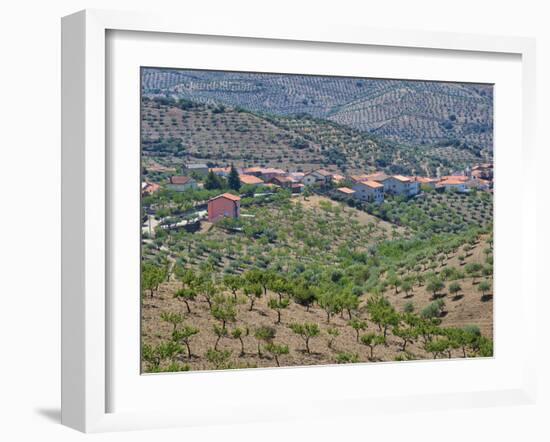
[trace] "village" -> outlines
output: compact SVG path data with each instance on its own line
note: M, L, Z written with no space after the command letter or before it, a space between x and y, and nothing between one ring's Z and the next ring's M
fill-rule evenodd
M352 200L366 204L381 204L388 198L418 198L426 191L467 193L473 190L493 193L493 164L483 163L453 175L443 176L438 178L419 176L390 175L383 172L345 176L322 169L317 169L307 172L290 172L279 168L267 167L252 167L234 168L234 173L238 175L238 184L233 190L246 189L254 195L265 195L281 190L286 190L295 196L305 192L321 194L337 200ZM232 172L233 166L219 167L209 167L204 163L187 163L182 168L182 175L170 175L165 185L148 181L142 181L142 196L152 195L163 188L175 192L185 192L204 189L208 175L227 180ZM192 213L186 213L185 219L165 224L165 228L173 229L182 228L191 229L203 220L213 224L223 218L240 218L240 203L242 194L220 190L219 194L210 198L203 204L196 205ZM153 235L152 224L159 224L149 217L144 220L143 231Z

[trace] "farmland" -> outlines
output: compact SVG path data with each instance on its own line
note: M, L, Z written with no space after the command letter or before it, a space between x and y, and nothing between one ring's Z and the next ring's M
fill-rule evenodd
M483 296L478 289L480 282L492 279L490 227L473 228L467 220L451 233L439 233L421 241L414 232L421 227L422 218L400 226L325 197L311 196L306 199L281 193L269 200L250 201L243 207L240 222L212 225L198 235L182 232L146 241L144 256L148 262L161 266L171 262L173 270L152 296L143 294L143 341L147 351L152 352L171 340L173 324L161 317L171 314L180 315L184 323L200 331L189 341L193 355L160 360L151 358L143 363L144 371L214 369L218 363L225 368L274 366L274 355L263 349L266 343L253 337L255 332L263 327L274 329L273 344L288 346L288 354L281 355L279 363L285 365L325 364L352 361L371 361L433 358L420 338L411 341L404 351L399 327L390 329L384 344L377 346L373 358L368 346L358 342L354 321L361 325L360 334L377 333L379 329L367 307L368 300L383 295L403 321L408 312L420 313L435 302L444 303L434 320L440 330L461 329L468 326L478 327L482 337L492 339L492 298ZM231 276L245 280L253 271L273 279L252 295L244 284L232 291ZM301 323L317 324L320 332L312 338L310 352L305 351L303 340L288 327ZM189 273L178 273L178 267L199 276L208 274L205 290L200 289L190 298L181 297L189 281ZM212 311L217 302L230 304L232 313L219 340L220 321ZM342 307L323 305L322 294L316 287L334 291L342 297ZM458 205L461 196L451 194L439 203L448 208ZM428 283L435 278L442 281L443 287L435 296ZM444 356L462 357L463 350L457 346ZM462 203L479 203L479 196L467 196ZM454 282L460 286L460 292L449 293ZM281 298L289 301L278 306L275 301ZM417 204L420 211L425 210L423 201ZM480 266L471 273L472 263ZM468 355L475 355L474 350L466 350ZM215 360L213 354L222 358L222 362ZM215 347L217 353L206 354ZM327 324L327 308L331 313ZM231 337L238 330L239 338Z
M492 86L474 84L182 70L148 68L142 70L141 137L141 370L147 373L458 358L492 357L493 353L493 203Z
M279 167L296 170L308 170L318 167L323 167L333 171L355 173L370 169L379 169L394 173L432 175L438 173L444 175L452 170L461 169L491 158L490 153L483 156L478 152L451 145L423 147L406 146L339 124L306 116L294 117L267 116L229 107L207 105L169 99L151 99L145 98L143 102L142 136L143 151L145 156L170 166L180 165L186 160L206 161L214 165L232 163L238 166L250 165Z
M458 140L465 146L475 151L492 151L492 89L490 85L415 81L387 80L368 80L355 78L243 73L230 73L207 71L147 69L143 75L143 89L146 97L166 96L191 100L200 103L244 108L256 113L292 116L307 114L313 117L333 122L412 146L439 145L450 140Z

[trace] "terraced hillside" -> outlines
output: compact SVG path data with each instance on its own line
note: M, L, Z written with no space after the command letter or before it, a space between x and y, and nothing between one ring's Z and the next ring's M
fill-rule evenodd
M166 96L189 99L201 103L237 106L254 112L288 116L294 116L305 113L317 118L327 119L355 129L372 133L409 145L451 145L486 154L493 149L492 86L477 84L361 79L356 78L244 73L186 70L144 69L142 75L143 93L147 96Z
M320 167L344 173L380 169L393 173L432 175L447 173L483 161L475 152L454 146L440 147L412 147L381 139L370 134L336 123L307 116L291 117L257 114L226 106L200 104L185 100L144 97L142 108L142 145L144 155L171 167L186 160L200 160L220 165L233 163L237 166L252 165L281 167L291 170L309 170Z
M490 356L492 352L492 245L489 228L468 228L446 233L438 233L422 239L414 232L421 221L410 220L409 226L398 226L357 209L321 196L293 197L281 192L273 196L243 199L242 218L213 224L207 223L197 233L156 231L157 237L143 239L144 277L152 269L167 269L163 281L142 295L142 320L143 368L145 372L301 365L456 357ZM309 324L317 330L306 345L295 324ZM462 330L474 330L473 339L465 341L456 336ZM460 201L452 196L440 200L441 205L451 207ZM460 202L467 206L478 201L479 196L471 195ZM160 196L152 196L148 204L160 204ZM272 338L259 334L264 329L271 329ZM377 345L369 340L372 335L380 339ZM386 316L378 317L380 306Z

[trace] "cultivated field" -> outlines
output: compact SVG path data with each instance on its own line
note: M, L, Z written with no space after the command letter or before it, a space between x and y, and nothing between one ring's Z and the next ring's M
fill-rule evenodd
M179 233L146 241L144 247L146 261L171 268L169 277L154 290L143 294L142 325L144 352L143 371L231 368L323 364L467 356L491 353L486 347L492 338L492 248L486 228L479 230L478 218L465 218L449 232L438 231L421 241L415 232L423 222L422 217L397 225L340 202L316 195L304 198L280 194L273 199L244 202L240 221L219 223L194 234ZM441 337L470 326L480 331L481 343L459 345L458 341L441 349L430 347L426 340L440 341ZM481 204L485 196L444 195L439 204L447 208L441 216L452 213L448 208L455 207L458 213L471 204ZM165 347L171 341L175 330L191 330L195 332L188 341L192 356L181 346L173 356ZM389 302L387 313L396 316L385 325L367 303L386 298ZM291 329L292 324L311 324L318 329L310 339L308 353L303 337ZM401 204L403 214L414 209L425 210L426 199ZM365 336L381 337L384 326L387 330L386 340L371 347L360 340ZM275 335L265 341L255 336L262 327L270 329ZM209 275L199 286L189 281L201 274ZM388 213L396 215L400 205L389 202ZM490 213L480 210L486 225L491 225ZM428 324L435 328L425 336L420 331ZM490 286L484 294L479 290L482 282ZM335 304L328 302L331 293L339 299ZM442 284L434 289L433 280ZM188 271L178 273L178 267ZM439 195L429 195L435 200Z

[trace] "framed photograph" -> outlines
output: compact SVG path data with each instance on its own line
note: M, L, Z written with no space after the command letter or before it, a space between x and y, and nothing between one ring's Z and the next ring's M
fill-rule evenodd
M535 326L530 308L537 294L527 255L535 248L535 191L526 185L533 158L534 42L530 39L311 26L300 29L236 23L221 25L200 19L182 26L175 18L101 11L85 11L63 18L62 305L62 422L85 432L342 415L519 403L534 401L535 369L531 358Z

